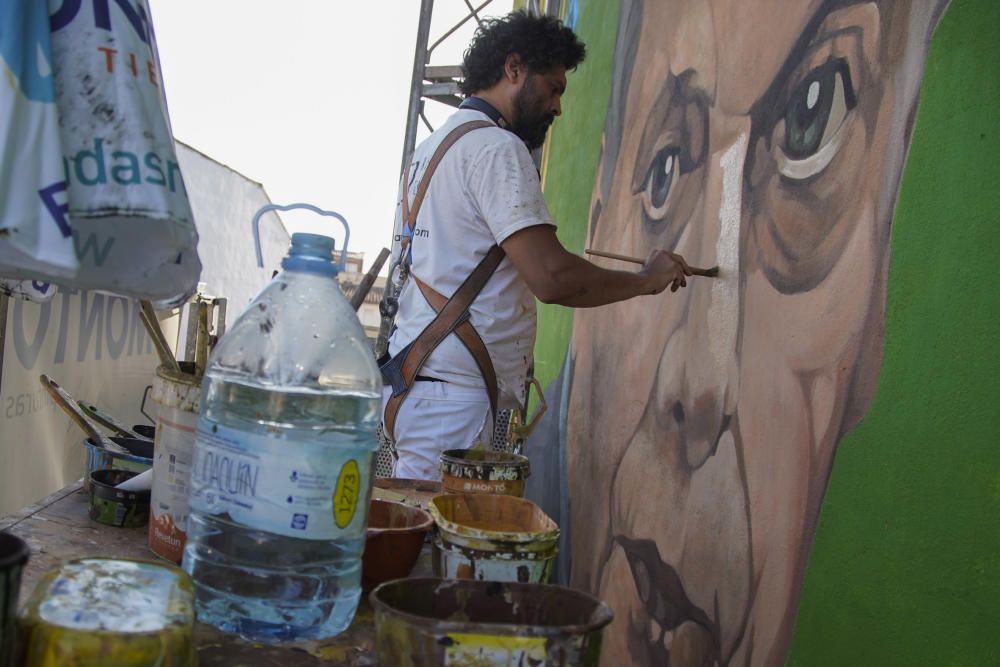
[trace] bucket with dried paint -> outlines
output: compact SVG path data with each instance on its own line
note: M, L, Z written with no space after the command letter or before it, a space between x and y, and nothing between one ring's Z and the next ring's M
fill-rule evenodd
M467 494L471 493L500 494L523 497L526 480L530 474L529 462L526 457L512 453L474 449L454 449L445 451L440 455L443 490L447 493Z
M185 572L167 564L127 559L83 558L62 562L42 576L21 612L18 620L22 661L15 663L24 667L151 667L196 667L198 661L194 637L195 619L193 584Z
M186 536L186 526L188 511L188 492L194 441L201 395L201 378L193 374L195 368L193 362L181 362L181 374L164 366L158 367L153 386L152 397L157 409L151 511L148 539L151 550L158 555L177 564L181 562Z
M103 469L90 473L90 488L89 515L91 519L99 523L119 527L138 527L145 526L149 520L150 498L150 491L130 491L116 488L116 486L137 475L132 471Z
M463 495L443 495L433 498L429 509L439 529L432 561L435 574L440 577L527 583L547 583L556 557L559 532L557 524L532 502L511 496L480 494Z
M113 469L130 471L139 473L149 469L152 465L152 457L142 456L144 452L127 454L115 452L104 448L88 439L84 439L82 443L86 452L86 461L87 475L85 479L85 488L89 489L90 473L99 470L108 470ZM134 442L134 439L110 438L119 444L124 441Z
M549 585L432 579L393 580L380 586L369 596L375 611L377 664L407 667L475 665L479 666L542 665L549 667L595 667L599 664L602 632L614 617L609 607L598 599L578 591Z

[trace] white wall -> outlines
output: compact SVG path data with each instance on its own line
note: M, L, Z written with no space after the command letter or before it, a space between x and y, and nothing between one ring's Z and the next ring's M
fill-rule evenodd
M178 141L176 149L200 236L198 251L203 267L201 282L206 283L206 294L228 297L227 324L231 324L249 302L269 281L274 270L280 268L280 262L287 252L291 238L276 213L271 212L262 217L260 225L264 267L257 268L251 224L254 214L264 205L271 203L262 185L251 180Z

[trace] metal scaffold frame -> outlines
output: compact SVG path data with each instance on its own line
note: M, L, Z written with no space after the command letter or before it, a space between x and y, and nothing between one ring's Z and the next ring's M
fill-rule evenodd
M457 65L433 66L429 64L434 49L470 20L474 19L481 25L480 12L494 1L485 0L475 7L470 0L463 0L469 12L433 42L429 45L431 21L433 13L434 0L421 0L407 117L400 168L401 175L409 157L415 148L417 127L421 120L432 133L433 128L424 114L424 101L430 99L455 107L460 104L459 82L463 76L462 67Z
M474 6L471 0L463 0L468 12L431 44L430 31L435 0L421 0L406 122L400 168L401 176L415 147L418 123L423 122L432 133L434 129L424 113L425 100L432 100L457 108L462 100L459 86L463 73L461 65L432 66L429 62L435 49L471 19L482 25L480 13L495 0L482 0L478 6ZM398 292L403 279L394 282L394 273L398 268L398 257L396 262L390 265L387 284L380 304L381 324L375 347L376 355L380 357L386 352L398 302Z
M462 0L469 12L447 30L435 41L429 45L431 22L435 0L421 0L405 132L400 167L400 176L415 147L418 123L423 122L430 132L434 131L424 112L425 100L432 100L457 108L462 100L458 84L464 76L461 65L434 66L429 64L434 50L471 19L482 25L480 14L494 0L484 0L476 7L471 0ZM558 17L562 8L563 0L528 0L522 4L528 13L536 15L545 14Z

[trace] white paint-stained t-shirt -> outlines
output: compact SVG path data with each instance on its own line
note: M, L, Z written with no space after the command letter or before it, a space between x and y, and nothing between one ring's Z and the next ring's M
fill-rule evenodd
M555 225L542 197L537 170L525 145L516 135L497 126L469 131L449 149L435 171L417 217L412 240L412 273L442 295L449 298L480 262L494 244L501 244L516 231L540 224ZM509 259L505 257L470 308L471 322L485 342L498 377L501 407L513 407L522 400L525 376L532 359L536 328L535 298ZM485 387L474 358L453 333L432 353L419 373L462 386ZM390 340L389 351L394 356L417 336L436 315L413 280L407 281L400 296L395 331ZM483 112L461 108L417 148L411 160L407 193L412 204L427 164L442 140L451 130L468 121L490 120ZM397 202L392 259L398 257L402 219L401 200Z

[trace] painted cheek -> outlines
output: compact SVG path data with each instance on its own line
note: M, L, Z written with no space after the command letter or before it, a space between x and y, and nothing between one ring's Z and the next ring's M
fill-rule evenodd
M809 291L785 294L776 290L759 267L752 269L747 273L744 299L746 312L756 314L746 321L742 356L759 355L774 357L785 367L795 372L812 372L829 368L846 358L851 358L858 345L858 337L866 334L863 329L873 296L877 261L874 245L874 218L871 205L867 205L861 210L844 212L854 219L854 228L835 264L822 282Z

